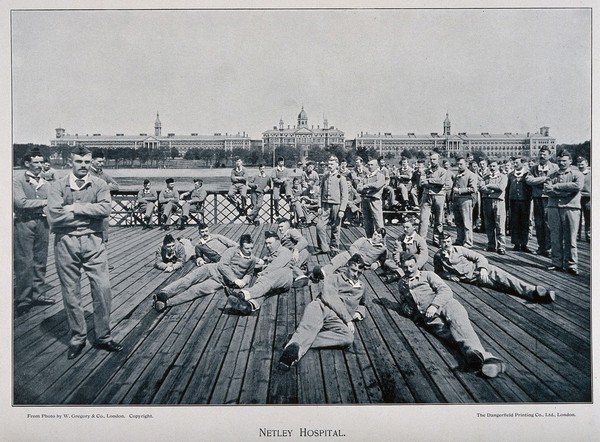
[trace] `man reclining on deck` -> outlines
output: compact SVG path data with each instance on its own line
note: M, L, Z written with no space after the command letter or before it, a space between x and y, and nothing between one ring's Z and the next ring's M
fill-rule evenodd
M198 227L200 238L195 247L196 266L201 266L207 263L215 263L219 261L224 251L231 247L237 247L238 244L234 241L220 234L210 233L208 226L204 223L199 223Z
M351 245L349 250L338 254L332 258L330 263L322 267L317 265L313 269L311 278L314 283L324 279L335 272L339 269L346 265L351 257L356 254L361 257L366 267L372 270L376 270L385 265L387 261L388 251L384 242L386 234L385 228L380 228L374 232L372 238L363 237L358 239Z
M189 301L198 297L216 293L219 289L224 288L227 294L228 289L239 289L247 286L253 274L255 267L263 264L262 260L252 254L253 240L249 234L243 234L239 241L239 246L231 247L224 251L218 263L208 263L200 267L195 268L182 277L163 288L154 297L153 307L160 313L172 304L171 299L179 295L186 294L179 298L177 304Z
M464 370L469 371L479 371L486 377L493 378L504 372L506 368L505 363L484 350L465 309L453 296L452 290L439 276L432 272L419 270L416 257L412 253L403 252L400 258L402 269L404 273L398 284L399 293L401 297L400 308L400 313L412 320L418 325L424 325L426 329L435 335L458 345L459 349L465 359Z
M168 273L181 269L187 260L191 258L193 248L189 239L183 238L178 238L177 240L170 234L166 234L163 240L162 246L156 251L154 267Z
M311 348L349 347L353 343L355 327L354 322L364 319L366 311L364 301L365 288L359 280L366 266L360 255L354 254L348 261L344 272L328 274L325 279L322 293L318 298L307 305L297 329L286 346L279 360L279 369L288 370L297 363L304 354Z
M514 294L531 301L541 303L552 303L555 299L555 292L547 290L544 286L528 284L507 272L495 266L489 264L487 258L476 252L461 246L454 246L450 234L443 233L442 247L434 256L434 271L443 278L452 281L470 283L494 289L505 293Z
M292 252L287 248L282 246L281 242L276 232L270 231L265 231L265 244L268 254L263 258L266 264L262 271L258 274L257 278L252 286L241 290L232 291L229 300L232 308L247 316L260 308L260 303L259 299L271 294L273 295L287 292L292 286L294 278L293 277L292 267L294 266Z

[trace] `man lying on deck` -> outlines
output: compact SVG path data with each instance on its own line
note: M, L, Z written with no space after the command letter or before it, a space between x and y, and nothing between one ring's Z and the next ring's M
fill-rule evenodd
M356 254L349 259L344 272L328 274L325 279L322 293L318 298L307 305L297 329L286 346L279 360L279 369L288 370L297 363L304 354L311 348L349 347L353 341L355 329L354 321L363 320L366 312L364 302L365 289L359 279L366 265L360 255Z
M514 294L531 301L541 303L552 303L555 299L555 291L548 291L545 287L528 284L507 272L495 266L489 264L487 258L476 252L461 246L454 246L450 234L444 233L442 247L434 256L434 271L443 278L457 282L465 282L490 288L510 294Z
M358 239L351 245L349 250L338 254L332 258L330 263L322 267L317 265L313 269L311 278L314 283L324 279L335 272L339 269L347 264L352 255L358 254L362 259L365 266L372 270L376 270L385 265L388 252L384 241L386 234L385 228L380 228L374 232L372 238L363 237Z
M224 251L231 247L237 247L238 244L234 241L222 235L218 234L210 233L208 226L204 223L199 223L198 227L200 238L195 248L196 265L201 266L207 263L214 263L219 261Z
M182 277L163 288L154 297L153 307L159 312L164 311L171 303L172 298L185 292L185 296L180 297L177 303L183 303L199 297L216 293L220 288L225 288L226 292L230 289L239 289L247 286L251 279L256 265L262 265L262 261L252 254L253 240L249 234L243 234L239 241L239 246L231 247L224 251L218 263L209 263L194 269Z
M398 287L401 298L400 305L400 313L412 320L418 325L424 325L426 329L435 335L458 345L461 352L465 359L464 370L469 371L480 371L485 377L494 378L506 370L505 363L484 350L480 341L472 326L465 308L453 296L452 290L439 276L431 271L419 271L416 258L412 253L402 252L400 259L404 275L399 282Z
M270 294L277 294L286 292L291 288L293 283L292 260L292 253L288 248L283 247L276 232L270 231L265 231L265 243L268 253L264 258L266 265L258 275L254 283L251 287L240 290L232 291L229 300L233 309L238 310L241 314L248 315L260 308L260 299Z
M417 218L408 218L402 223L404 232L398 236L394 243L393 260L391 265L388 261L388 267L393 271L384 282L388 283L395 282L402 276L402 271L400 263L400 255L404 252L409 252L415 255L417 262L417 267L421 270L429 258L426 240L419 235L416 231L419 222Z
M184 244L177 240L170 234L166 234L163 240L162 246L156 251L154 267L168 273L170 273L179 269L183 266L189 257L186 252Z

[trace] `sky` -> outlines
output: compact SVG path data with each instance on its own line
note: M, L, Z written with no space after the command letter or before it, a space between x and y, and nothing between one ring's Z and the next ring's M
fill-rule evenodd
M335 10L177 11L173 10L127 11L12 11L12 94L13 142L48 144L58 126L73 134L153 134L157 110L161 118L163 134L245 133L258 140L282 118L286 127L295 125L302 105L307 113L309 126L322 126L324 114L329 124L344 131L346 138L355 138L360 132L396 134L442 132L445 115L449 114L453 132L526 133L547 125L558 143L579 143L591 138L591 14L585 9L377 10Z

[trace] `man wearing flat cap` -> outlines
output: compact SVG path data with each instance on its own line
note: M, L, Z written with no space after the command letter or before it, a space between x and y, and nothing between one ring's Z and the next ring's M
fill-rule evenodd
M178 207L179 199L180 199L178 191L174 187L174 178L169 178L165 180L167 186L166 189L162 190L159 195L159 202L162 208L161 221L163 230L167 231L170 229L171 219L171 213L176 212Z
M52 305L55 301L44 296L44 288L49 238L49 229L46 215L48 190L51 185L41 176L43 157L39 149L35 148L26 154L23 160L26 171L15 173L13 181L14 235L14 270L16 286L15 291L15 306L17 315L25 314L33 306Z
M110 326L111 294L106 247L102 237L105 220L109 217L111 209L111 200L110 191L107 183L89 173L92 162L92 155L86 147L78 146L71 152L70 162L72 169L71 173L53 183L48 195L48 220L55 235L55 259L57 272L62 288L63 302L71 335L67 358L73 359L79 356L86 344L87 334L84 308L82 304L81 281L82 268L89 278L93 305L93 323L95 340L94 347L111 352L121 351L122 347L112 339Z

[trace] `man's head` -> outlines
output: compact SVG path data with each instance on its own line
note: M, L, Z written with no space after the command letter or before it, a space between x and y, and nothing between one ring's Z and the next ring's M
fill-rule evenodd
M241 168L243 163L241 157L240 159L239 157L235 159L235 167L239 169L240 168Z
M400 166L403 168L407 168L408 166L408 159L406 158L402 158L400 162Z
M313 171L315 166L314 167L314 163L312 161L308 161L306 165L306 171L309 173Z
M79 179L84 178L88 174L92 161L92 155L88 149L82 146L79 146L74 149L71 152L70 160L72 168L72 172L75 177Z
M363 258L359 254L355 254L347 261L346 271L346 275L350 280L357 281L360 277L364 271L365 265Z
M429 158L429 161L430 167L435 168L439 166L440 159L439 154L435 153L432 153Z
M31 173L36 176L42 171L44 160L40 150L37 148L33 148L25 154L23 159L23 163L26 169Z
M251 255L254 244L252 238L250 234L244 234L240 236L239 244L239 248L241 252L244 256L248 257Z
M355 167L360 168L362 168L363 164L363 160L362 157L358 156L355 159Z
M586 171L588 168L588 166L589 164L587 159L579 156L577 165L579 170L582 172Z
M560 170L562 171L566 171L571 165L572 161L572 157L570 153L566 150L562 150L557 156L557 162Z
M337 157L332 155L332 156L329 157L328 162L328 168L330 172L334 172L338 170L339 162L339 161Z
M174 180L173 178L169 178L165 180L167 187L167 188L171 190L174 189Z
M46 158L44 158L44 162L42 166L44 171L46 171L50 170L51 166L51 165L48 159Z
M383 227L379 229L374 231L371 239L373 244L382 244L386 235L386 231Z
M371 174L377 170L378 170L379 166L378 161L375 159L370 159L367 164L368 169Z
M261 175L264 174L265 170L265 168L264 164L259 164L258 169L258 170Z
M265 245L269 253L273 253L274 252L280 247L281 243L279 238L276 232L270 231L266 231L265 234Z
M450 164L449 160L445 159L442 162L442 166L444 169L448 169L450 168Z
M545 165L548 161L550 157L550 149L545 145L540 148L538 155L539 161L540 164Z
M418 272L417 260L414 254L407 252L402 252L400 255L400 261L401 267L404 272L405 277L409 278L415 276Z
M406 235L411 236L415 231L416 222L414 219L408 218L407 217L402 224L404 232Z
M171 252L175 250L176 242L174 238L171 234L166 234L163 240L163 246L166 250L171 251Z
M513 160L513 166L514 170L519 171L521 171L525 165L525 158L521 157L518 157Z
M146 179L145 179L143 183L143 185L144 189L148 190L149 188L150 190L151 184L150 180Z
M192 181L194 181L194 185L196 189L197 189L203 186L203 180L201 179L197 179L197 178Z
M453 243L453 241L452 237L449 233L445 232L444 231L442 242L442 249L447 250L448 250L452 247Z
M479 159L478 164L480 169L483 170L487 169L488 165L488 161L484 158L480 158L482 159Z
M491 160L489 164L489 169L492 174L494 174L499 171L499 166L498 161L494 160Z
M278 226L278 232L282 235L288 230L290 229L291 224L289 219L285 218L280 218L277 220Z
M472 172L477 173L479 170L479 165L477 161L474 160L469 163L469 168Z
M300 184L300 179L298 177L294 177L292 181L292 185L296 187L298 187Z
M94 150L92 153L92 166L99 171L102 171L103 167L105 163L105 156L102 150Z
M208 226L205 223L201 222L199 223L198 224L198 228L199 234L201 238L206 240L209 236L210 234Z
M281 167L283 167L285 165L285 161L283 157L279 157L277 161L277 165Z
M378 162L380 167L384 167L386 166L386 162L384 158L385 157L380 156L378 159Z
M467 170L467 162L465 158L463 157L458 157L457 160L457 168L459 172L463 172Z

